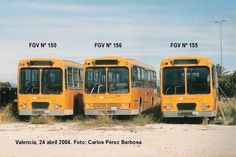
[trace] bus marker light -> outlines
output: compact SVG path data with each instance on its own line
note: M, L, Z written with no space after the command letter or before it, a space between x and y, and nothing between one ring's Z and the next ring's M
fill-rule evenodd
M26 104L22 104L21 106L24 110L27 106Z
M85 104L85 107L88 108L90 107L90 104Z
M204 104L202 104L202 110L206 110L207 109L208 105Z
M54 107L55 109L59 109L60 107L60 105L59 104L55 104Z
M172 106L171 104L167 104L166 107L167 110L171 110Z

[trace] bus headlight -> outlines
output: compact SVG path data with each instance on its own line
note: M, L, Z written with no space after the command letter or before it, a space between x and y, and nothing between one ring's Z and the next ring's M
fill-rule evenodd
M123 108L129 108L129 103L122 103L121 106Z
M28 106L25 104L23 104L21 105L22 109L24 109Z
M171 110L172 109L172 105L170 104L166 104L166 110Z
M59 109L60 107L60 105L59 104L55 104L54 107L55 109Z
M202 104L201 108L203 109L201 110L205 110L210 107L210 106L206 104Z
M85 108L89 108L90 106L90 104L85 104Z

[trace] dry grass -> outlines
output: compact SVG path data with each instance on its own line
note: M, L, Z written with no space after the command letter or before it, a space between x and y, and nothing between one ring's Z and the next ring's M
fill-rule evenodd
M71 120L65 120L65 124L67 122L74 122L78 124L81 128L97 128L119 126L127 127L142 126L146 125L147 124L158 123L158 119L160 119L159 112L159 110L154 110L149 113L136 116L109 116L105 115L101 116L89 117L81 115L75 117ZM231 99L230 101L228 100L219 101L219 104L222 108L226 119L226 123L232 125L236 125L236 99ZM17 113L13 108L13 104L8 104L7 106L0 108L0 123L4 123L19 122L21 121L19 117L18 118ZM57 122L61 122L59 118L55 118L52 116L46 116L43 115L39 116L33 116L29 119L24 119L28 122L28 121L33 124L53 124ZM220 111L218 107L218 113L216 118L218 122L223 122L223 119Z
M103 116L89 117L85 117L82 119L75 119L75 121L79 120L79 124L83 125L81 126L90 127L110 127L114 126L116 122L113 118L112 116L102 115Z
M67 121L69 122L73 122L77 123L80 128L102 128L106 127L107 128L115 126L129 127L138 126L143 126L147 124L154 123L155 123L154 118L153 120L153 115L148 115L142 114L144 115L132 116L133 117L129 116L124 117L120 116L112 116L104 115L92 117L77 116L72 120Z
M95 128L104 127L111 127L117 124L118 122L119 121L115 120L113 116L110 116L104 115L93 117L89 117L80 115L76 117L72 120L65 121L68 122L73 122L77 123L79 127L83 129L84 128L93 128L97 127Z
M236 125L236 99L231 99L233 100L225 100L219 101L219 105L222 107L226 120L226 122L227 124ZM223 121L223 118L219 109L218 107L218 111L217 118L219 121Z
M13 113L13 105L11 104L7 104L6 106L1 108L0 111L0 123L1 123L17 122L18 120L18 119L16 115L16 114Z
M4 123L19 122L23 120L24 121L28 122L28 121L33 124L52 124L56 121L54 117L41 115L42 116L32 116L31 115L30 120L27 118L23 116L24 117L19 117L17 114L16 108L13 107L13 104L7 104L6 106L1 108L0 111L0 123Z
M150 114L146 115L147 114L142 114L137 116L136 116L132 118L129 122L130 125L134 125L143 126L147 124L149 124L156 123L154 119L154 115Z
M54 124L57 120L52 116L41 115L39 116L31 116L30 120L28 121L32 124Z

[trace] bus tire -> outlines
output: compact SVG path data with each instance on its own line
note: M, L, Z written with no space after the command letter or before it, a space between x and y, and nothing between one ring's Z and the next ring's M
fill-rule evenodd
M154 99L155 98L151 97L151 107L154 107Z
M142 98L140 96L139 103L139 114L143 113L142 112Z
M74 96L73 107L73 116L71 117L75 117L78 113L78 97L76 96Z
M209 122L207 123L212 124L216 124L216 117L210 117L209 120Z

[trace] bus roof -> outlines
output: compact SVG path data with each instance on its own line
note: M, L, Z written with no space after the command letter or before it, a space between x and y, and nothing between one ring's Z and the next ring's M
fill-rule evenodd
M23 63L27 63L26 64L32 61L46 61L50 62L63 63L64 65L68 65L69 63L69 65L78 66L82 66L82 64L72 61L65 60L54 58L26 58L28 59L23 59L19 61L19 64ZM36 66L38 65L34 65L32 66ZM48 66L50 65L46 65L44 66Z
M162 59L160 65L163 66L175 66L192 65L197 65L201 64L199 65L213 64L213 61L210 59L205 57L195 56L179 56L177 57L173 57Z
M151 70L155 70L156 69L152 66L136 60L134 59L125 58L116 56L109 56L107 57L103 57L91 58L87 59L84 61L84 65L89 66L88 63L91 63L91 66L95 66L93 64L94 61L99 60L107 60L105 61L111 60L109 61L113 60L117 60L123 63L126 63L126 65L128 61L128 65L135 65L139 66L144 67ZM111 65L107 65L103 64L105 65L97 65L100 66L113 66ZM114 64L113 65L114 67Z

